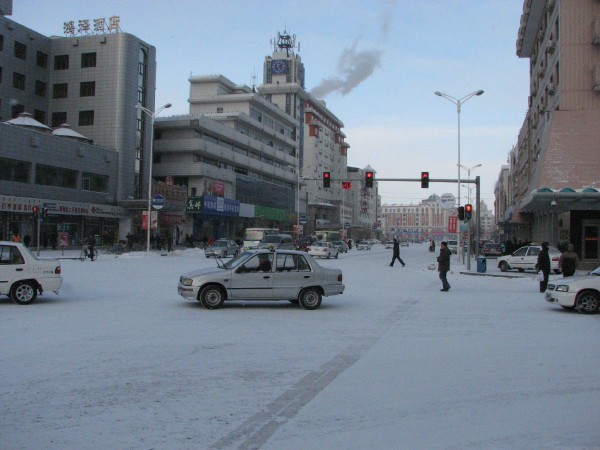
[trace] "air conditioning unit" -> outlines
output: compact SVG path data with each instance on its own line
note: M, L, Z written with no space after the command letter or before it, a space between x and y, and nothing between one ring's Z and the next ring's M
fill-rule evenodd
M548 85L548 94L550 95L554 95L556 93L556 89L555 85L551 83L551 84Z
M556 46L555 42L551 40L548 41L548 45L546 51L546 52L551 54L554 53Z
M600 83L595 83L593 89L593 90L597 92L600 91Z

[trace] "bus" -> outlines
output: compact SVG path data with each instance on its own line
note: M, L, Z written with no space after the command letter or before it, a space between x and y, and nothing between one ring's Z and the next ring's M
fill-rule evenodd
M258 247L258 243L263 239L265 235L274 234L279 234L279 229L275 228L247 228L245 231L243 243L243 250L251 249L255 249Z
M341 235L339 231L327 230L317 230L314 234L316 235L319 240L332 242L341 240Z

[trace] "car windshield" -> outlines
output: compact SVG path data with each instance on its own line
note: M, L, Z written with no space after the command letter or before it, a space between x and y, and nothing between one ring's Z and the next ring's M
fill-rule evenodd
M261 243L278 243L282 240L281 239L279 236L275 235L266 235L261 241Z
M247 251L243 252L237 256L223 264L222 268L225 269L234 269L236 268L243 263L249 258L255 254L255 252L251 252Z

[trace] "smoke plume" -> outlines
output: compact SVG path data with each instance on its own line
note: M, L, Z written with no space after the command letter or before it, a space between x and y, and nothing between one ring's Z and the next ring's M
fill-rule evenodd
M357 51L357 44L356 40L351 47L344 49L338 63L337 70L339 76L322 80L320 84L315 87L311 90L311 94L318 98L322 98L333 92L338 91L343 95L347 94L371 75L381 64L382 52L378 50L367 50Z

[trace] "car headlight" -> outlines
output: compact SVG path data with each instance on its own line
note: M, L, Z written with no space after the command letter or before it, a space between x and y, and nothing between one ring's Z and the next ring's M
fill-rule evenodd
M189 278L183 278L183 276L180 280L180 284L186 286L192 286L193 282L193 279Z
M558 291L564 292L568 292L569 290L569 286L567 285L558 285L555 290Z

